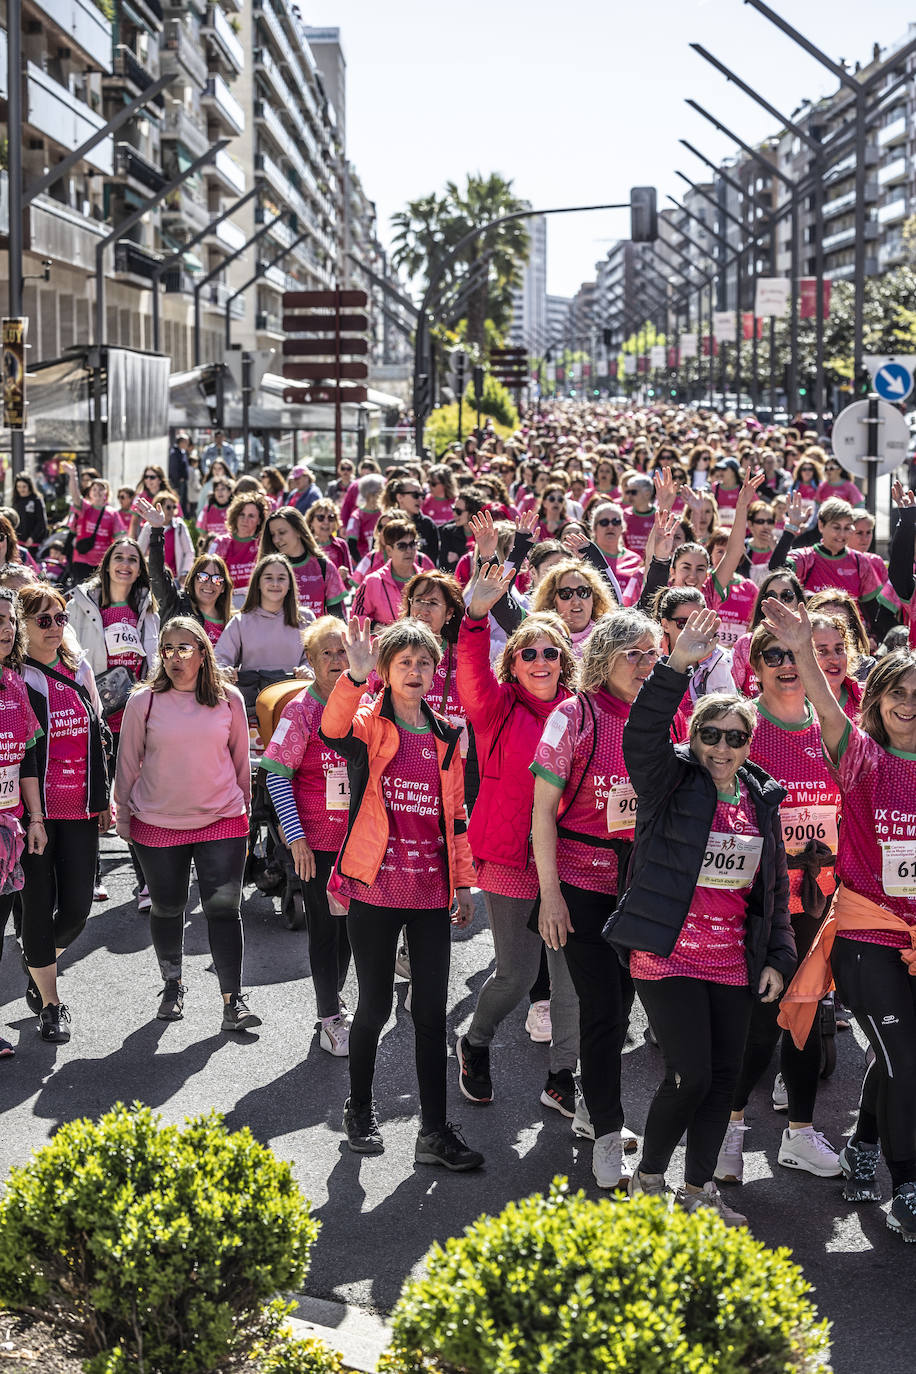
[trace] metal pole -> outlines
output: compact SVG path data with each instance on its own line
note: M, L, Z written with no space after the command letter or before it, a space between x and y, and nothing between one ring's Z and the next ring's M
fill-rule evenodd
M263 267L263 273L260 268L240 287L227 298L225 305L225 329L226 349L231 348L231 308L232 302L258 280L265 273L280 262L302 242L305 238L310 236L311 230L307 229L300 234L288 245L267 262Z
M342 449L342 408L340 387L342 383L341 370L341 350L342 344L341 321L341 297L339 289L336 293L335 316L335 466L339 464L343 456Z
M817 415L816 428L819 435L823 434L823 416L826 406L824 371L824 261L823 238L823 156L819 153L815 163L817 175L814 192L815 271L816 283L815 353L815 381L814 396Z
M194 285L194 366L200 366L200 341L201 319L200 293L203 287L208 284L252 245L260 240L283 216L283 212L279 212L264 224L239 248L224 259L202 279Z
M867 438L866 460L867 464L867 481L866 502L868 511L874 516L876 512L877 492L877 473L879 426L879 398L877 393L871 392L868 397Z
M10 317L22 316L23 292L23 181L22 158L23 135L21 20L21 0L8 0L7 9L8 68L7 73L8 107L8 135L9 222L8 237L9 277L8 293ZM14 477L25 470L25 430L11 430L10 435L12 473Z
M789 383L787 401L787 411L791 420L798 408L798 399L799 299L799 204L797 195L792 195L791 226L791 306Z
M241 361L242 387L242 428L243 450L243 463L246 470L249 459L250 427L250 402L252 387L251 381L252 371L252 356L250 352L243 351Z
M862 367L864 320L865 266L866 245L865 240L866 206L865 201L866 179L866 141L865 92L860 89L856 92L855 126L856 131L854 280L853 397ZM870 469L869 483L870 509L874 514L874 502L873 493L876 487L874 470ZM877 435L877 427L873 425L868 428Z

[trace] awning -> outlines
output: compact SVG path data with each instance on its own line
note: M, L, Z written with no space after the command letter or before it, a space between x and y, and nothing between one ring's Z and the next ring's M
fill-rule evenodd
M188 251L183 253L182 258L183 265L190 273L200 272L204 270L204 262L192 252Z

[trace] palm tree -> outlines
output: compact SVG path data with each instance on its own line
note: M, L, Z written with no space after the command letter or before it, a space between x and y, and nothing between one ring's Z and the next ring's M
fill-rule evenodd
M464 189L451 181L446 184L444 195L431 194L410 203L391 218L396 230L392 255L395 265L427 284L444 257L471 228L526 208L526 204L513 194L512 183L496 172L486 176L468 174ZM529 236L523 221L517 220L499 226L469 242L440 282L440 299L459 286L478 265L487 262L478 286L473 290L466 305L466 342L484 349L487 318L492 320L498 332L503 332L510 321L513 289L519 284L529 251Z

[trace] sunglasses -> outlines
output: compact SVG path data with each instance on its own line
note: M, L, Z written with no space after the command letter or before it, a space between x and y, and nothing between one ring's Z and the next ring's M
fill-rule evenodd
M743 748L751 738L749 731L738 729L726 729L708 725L699 727L697 734L701 742L706 745L717 745L724 736L727 745L734 749Z
M392 546L397 550L405 553L416 549L418 544L418 540L414 540L410 541L398 541Z
M519 652L522 661L529 663L535 662L539 657L548 662L553 662L558 660L560 656L560 650L554 646L549 646L541 650L531 647L522 648Z
M640 650L636 648L625 651L624 656L629 664L634 667L642 663L643 658L647 658L654 662L658 660L661 656L658 650L654 648L647 650Z
M755 525L762 525L775 526L775 519L771 518L753 518L751 523Z
M222 574L216 573L209 573L205 571L198 571L196 575L196 581L203 584L212 583L215 585L223 585L225 580Z
M327 523L332 521L336 518L331 514L319 514L321 513L313 515L313 520L316 522Z
M458 506L457 505L453 507L455 515L459 515L467 513L467 508Z
M761 656L762 660L767 667L775 667L782 666L786 660L794 665L796 661L793 652L790 650L779 647L772 647L762 651Z
M68 625L70 618L68 613L63 612L59 612L55 614L47 613L42 613L32 617L26 617L33 619L37 627L43 630L47 630L51 628L52 624L62 629Z
M798 600L797 595L792 589L787 589L777 593L769 593L784 604L795 604Z
M688 623L689 616L683 617L676 617L668 617L671 623L675 624L679 631L682 631Z
M157 473L145 473L143 479L145 481L153 481L151 480L161 481L161 479Z
M162 502L161 505L161 509L165 512L174 512L177 508L174 503L170 503Z
M422 492L418 489L414 490L405 490L400 493L401 495L414 497L418 499L422 496Z
M608 517L599 519L595 523L597 527L604 528L611 526L616 527L622 526L622 519L618 517Z
M593 595L593 590L587 586L579 586L572 588L565 587L557 589L557 598L564 602L571 601L573 597L577 597L582 600L590 599Z
M163 645L160 649L160 656L165 661L169 661L176 656L181 660L188 660L195 652L199 651L199 646L195 644L183 643L176 645Z

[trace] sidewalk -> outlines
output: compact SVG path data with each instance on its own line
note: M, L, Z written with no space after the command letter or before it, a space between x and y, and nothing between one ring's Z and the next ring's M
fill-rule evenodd
M314 1336L322 1339L333 1349L339 1351L348 1367L369 1374L375 1373L379 1356L390 1344L390 1328L382 1318L359 1307L300 1295L293 1295L296 1305L296 1312L291 1323L298 1337Z

